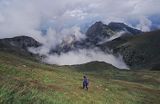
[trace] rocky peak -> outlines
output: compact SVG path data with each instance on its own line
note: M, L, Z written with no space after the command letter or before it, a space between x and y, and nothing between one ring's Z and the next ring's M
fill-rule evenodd
M128 26L129 25L123 24L125 23L112 22L107 25L102 23L100 20L99 22L97 22L90 27L86 33L86 35L88 38L88 40L92 43L96 44L101 41L102 41L107 38L109 38L115 35L116 33L121 32L123 31L124 33L125 35L125 33L133 35L141 33L141 31Z
M110 36L109 31L109 30L108 26L104 24L101 22L97 22L91 26L86 33L86 35L89 41L95 44L97 44L97 43L105 38Z
M142 33L141 32L141 31L128 26L129 25L123 24L125 23L112 22L108 24L108 26L111 30L116 31L125 31L129 33L134 35Z

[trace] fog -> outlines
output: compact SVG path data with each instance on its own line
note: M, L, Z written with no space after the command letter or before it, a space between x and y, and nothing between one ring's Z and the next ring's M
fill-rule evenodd
M129 69L129 68L124 62L121 55L113 56L115 55L105 53L101 51L98 49L83 49L72 51L65 53L60 54L62 55L54 54L48 54L46 51L47 49L43 47L42 47L38 49L32 48L29 49L30 51L36 54L44 55L47 56L43 58L42 61L49 64L66 65L72 65L83 64L89 62L95 61L104 62L108 63L120 69Z
M54 63L62 65L65 64L75 64L82 63L90 61L104 61L119 67L124 66L117 62L121 60L124 65L124 62L118 56L117 58L112 55L105 54L100 51L96 52L93 50L80 50L77 52L71 52L60 55L62 56L53 55L49 55L49 50L62 42L66 38L74 34L76 40L80 40L86 38L84 33L87 29L90 26L97 21L101 21L107 24L112 21L115 22L122 22L131 26L142 30L143 31L149 31L153 24L155 26L155 19L154 20L150 17L159 16L160 18L160 0L119 0L115 1L111 0L0 0L0 38L5 38L24 35L32 37L38 41L43 44L43 47L36 49L31 49L32 51L39 50L36 52L47 56L47 58L43 60L49 63ZM85 51L89 52L92 57L89 57ZM160 25L158 23L156 25L159 29ZM73 59L68 61L69 58ZM159 17L157 20L159 21Z

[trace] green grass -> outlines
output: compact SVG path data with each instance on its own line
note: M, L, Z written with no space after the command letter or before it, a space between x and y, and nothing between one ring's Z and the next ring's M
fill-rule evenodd
M97 66L95 70L94 69L90 70L83 66L83 71L81 68L66 66L47 65L43 64L24 58L14 55L6 53L0 52L0 104L159 104L160 100L159 95L160 97L160 72L156 71L120 71L104 65ZM81 86L82 82L82 78L84 74L88 76L90 81L89 91L83 90ZM99 68L99 70L96 69Z

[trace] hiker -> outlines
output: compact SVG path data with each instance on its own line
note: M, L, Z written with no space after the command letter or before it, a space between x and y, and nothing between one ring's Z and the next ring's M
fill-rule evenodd
M88 91L88 86L89 82L86 76L83 76L84 80L83 78L83 89L87 89Z

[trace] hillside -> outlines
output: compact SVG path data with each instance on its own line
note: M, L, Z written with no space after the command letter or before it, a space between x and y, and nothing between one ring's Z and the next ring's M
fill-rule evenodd
M160 30L155 31L149 32L148 32L133 36L123 36L116 39L112 41L102 44L100 47L104 50L108 48L109 48L115 53L120 53L123 57L124 60L131 68L136 69L141 69L145 68L152 69L160 69L160 61L159 63L160 57L160 42L159 44L160 38Z
M111 66L107 67L108 65L104 63L100 63L96 62L85 64L87 65L71 66L64 66L48 65L29 60L27 57L20 57L17 55L5 52L0 52L0 104L159 104L160 100L159 98L160 94L160 71L132 71L118 70ZM81 88L82 79L83 75L88 75L90 82L89 89L90 90L86 91ZM86 70L89 68L91 70Z
M160 31L155 31L153 32L143 33L139 35L133 35L125 34L122 36L105 43L96 45L95 46L90 44L86 45L85 43L77 42L72 44L76 44L77 47L73 47L73 49L80 48L96 47L100 48L104 52L110 52L114 54L121 53L126 63L132 68L138 70L120 70L113 66L109 64L102 62L97 61L84 64L81 65L65 66L50 65L42 63L36 59L38 56L29 52L27 47L38 47L42 45L31 37L22 36L13 38L0 39L0 98L0 104L159 104L160 100L159 98L160 94L160 83L159 58L159 41L160 37L159 33ZM88 77L90 82L88 91L82 89L82 81L85 74ZM66 46L56 52L65 52L66 50L70 51L70 47ZM113 29L117 29L113 25ZM86 40L81 41L86 43ZM122 23L120 26L124 26Z
M15 54L21 56L31 57L36 56L34 55L30 52L28 50L29 47L36 47L34 48L41 46L41 43L40 43L34 39L30 37L24 36L17 36L19 37L10 38L0 39L0 51L7 52L12 52L10 53Z

